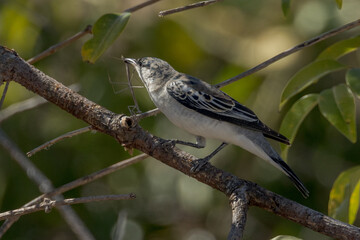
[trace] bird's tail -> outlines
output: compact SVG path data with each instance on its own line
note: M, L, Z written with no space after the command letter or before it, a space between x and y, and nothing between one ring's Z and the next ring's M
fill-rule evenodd
M295 186L301 193L305 199L306 198L309 197L309 192L302 182L290 168L280 157L278 158L271 157L274 162L278 164L284 173L288 176Z

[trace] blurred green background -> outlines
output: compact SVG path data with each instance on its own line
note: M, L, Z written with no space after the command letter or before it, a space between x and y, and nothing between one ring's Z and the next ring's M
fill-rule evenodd
M66 85L77 83L81 85L80 94L114 112L129 114L128 106L133 105L129 90L123 90L126 77L124 64L118 59L122 56L136 58L147 56L159 57L169 62L175 69L200 78L212 84L218 83L256 65L282 51L323 32L359 18L360 1L356 0L344 1L341 11L336 6L335 1L293 1L288 18L283 17L280 0L227 0L207 7L191 10L161 18L157 16L159 11L188 4L193 1L168 1L164 0L133 13L128 24L118 40L95 64L88 64L82 61L80 52L82 44L91 36L85 37L53 55L35 64L37 68ZM231 211L226 197L217 191L153 159L150 158L80 188L64 193L65 197L73 197L109 194L136 193L137 200L105 202L77 205L73 207L97 239L112 239L112 233L119 213L127 214L125 239L179 239L183 240L204 239L226 239L231 223ZM270 190L326 214L329 192L335 179L342 171L359 164L360 148L359 143L352 144L324 119L316 108L305 120L289 152L288 163L310 190L310 198L305 200L281 172L238 147L229 146L211 161L214 165L244 179L253 181ZM120 12L143 1L83 0L74 1L22 0L0 0L0 45L15 49L22 58L27 59L82 30L89 24L93 24L101 15L111 12ZM283 111L277 112L281 92L287 80L298 70L316 57L319 52L332 43L360 33L358 28L332 38L284 59L258 73L223 88L225 92L254 110L262 121L276 130L291 103L287 105ZM87 133L64 141L31 157L31 161L48 176L56 187L130 157L116 141L107 135ZM16 115L1 123L1 127L22 150L26 152L66 132L87 126L52 104L45 104L40 107ZM26 173L0 148L0 212L17 208L39 195L38 187L28 179ZM47 214L40 212L22 217L6 234L3 239L76 239L74 235L57 211ZM305 239L330 239L297 224L256 208L250 208L244 239L269 239L278 235L292 235ZM165 138L174 138L193 141L194 137L173 126L162 114L140 121L141 126L155 135ZM11 83L3 108L35 95L15 83ZM316 92L344 81L343 73L330 75L305 92ZM144 88L134 90L142 112L154 108ZM199 157L206 156L219 142L210 140L204 150L184 149ZM348 63L359 66L360 56L359 51L342 59ZM137 85L141 84L134 74L133 78ZM357 98L357 116L360 111Z

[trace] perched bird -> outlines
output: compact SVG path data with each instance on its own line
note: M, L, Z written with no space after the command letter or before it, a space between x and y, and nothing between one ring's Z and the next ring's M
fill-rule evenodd
M197 136L197 144L178 141L174 142L199 148L205 146L205 138L217 139L223 142L215 151L208 156L195 162L192 171L197 171L215 155L219 151L228 144L233 144L239 146L261 158L269 162L287 175L305 198L309 196L309 192L300 180L274 149L270 145L266 138L270 138L289 145L289 141L287 138L268 127L258 119L254 112L242 105L232 98L217 88L197 78L178 72L166 62L160 59L151 57L146 57L138 59L124 58L125 63L131 64L136 70L139 76L146 88L153 102L165 115L173 124Z

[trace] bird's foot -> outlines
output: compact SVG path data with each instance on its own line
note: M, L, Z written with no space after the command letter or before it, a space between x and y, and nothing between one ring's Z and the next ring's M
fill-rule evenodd
M177 140L166 140L163 144L164 147L167 148L174 148L175 147L177 142L175 141Z
M190 170L192 173L196 173L199 172L204 165L209 162L210 159L207 157L205 158L203 158L192 161L192 166Z

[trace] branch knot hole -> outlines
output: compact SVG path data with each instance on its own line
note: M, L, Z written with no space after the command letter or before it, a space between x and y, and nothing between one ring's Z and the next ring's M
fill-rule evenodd
M129 129L132 128L136 126L136 122L135 119L131 118L133 117L126 116L122 116L120 120L120 123L121 127Z

